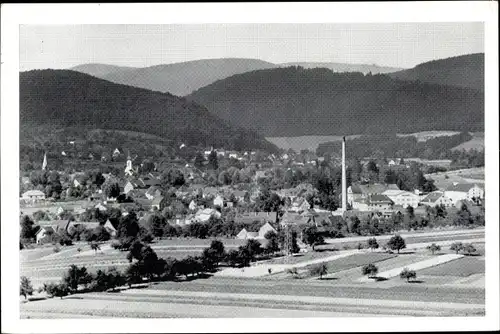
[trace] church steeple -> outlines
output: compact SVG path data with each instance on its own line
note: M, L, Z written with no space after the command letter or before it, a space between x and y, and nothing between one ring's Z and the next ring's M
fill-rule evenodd
M42 170L45 170L47 166L47 160L46 151L44 154L44 159L42 165Z

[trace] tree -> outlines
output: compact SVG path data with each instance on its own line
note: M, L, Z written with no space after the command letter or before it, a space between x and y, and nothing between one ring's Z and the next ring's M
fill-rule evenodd
M431 252L433 256L436 251L440 251L441 249L441 247L440 246L435 244L436 243L432 243L432 244L427 246L426 249L430 251L431 251Z
M108 270L107 275L107 283L106 288L115 291L116 287L119 287L126 283L126 278L122 274L122 273L117 270L116 267L113 267Z
M298 278L299 273L298 272L297 268L295 267L291 267L293 268L288 268L287 267L286 272L289 274L294 278Z
M280 250L279 243L278 235L276 232L272 231L268 231L264 236L267 241L266 250L269 253L274 253Z
M197 152L195 158L194 162L194 166L198 168L202 168L204 164L205 159L201 152Z
M367 242L367 246L372 250L379 248L379 245L376 239L377 238L369 238Z
M463 251L465 253L467 253L467 255L471 255L471 254L476 252L477 251L475 247L474 248L473 244L466 244L465 246L464 244Z
M61 299L69 294L69 288L67 284L63 283L55 284L56 283L52 283L48 284L44 284L43 290L47 292L50 296L56 297L60 297Z
M213 240L210 245L210 248L209 248L212 252L216 261L216 265L218 266L218 263L224 259L225 255L225 251L224 244L219 240Z
M72 291L76 292L79 285L87 285L92 282L92 277L87 271L86 267L82 267L80 268L75 265L71 265L69 269L65 274L63 280L71 290Z
M120 194L120 189L119 184L115 181L107 180L103 185L103 191L108 198L117 198Z
M92 251L93 249L96 255L97 253L97 251L100 250L100 247L98 243L93 241L91 242L90 243L90 247Z
M249 256L250 254L250 258L252 261L255 257L256 256L262 254L263 250L260 242L254 239L248 239L246 243L243 247L247 249Z
M455 242L450 245L450 250L457 252L455 253L457 254L464 249L464 245L460 242Z
M316 227L317 226L310 226L306 228L305 228L303 232L303 239L302 237L303 242L312 247L313 251L315 246L324 243L324 239L318 231Z
M24 215L21 219L20 223L21 229L21 238L26 239L31 239L35 236L33 227L34 223L32 219L27 215Z
M400 253L400 250L406 248L405 240L399 235L394 235L396 236L391 237L386 246L392 250L397 250L398 254Z
M409 270L408 268L404 268L400 273L400 275L399 275L401 279L406 279L408 283L410 280L411 279L416 279L417 276L415 271L413 270Z
M142 277L141 272L142 272L140 264L136 262L129 265L126 270L125 275L125 280L126 282L129 286L131 288L133 283L134 284L141 283L142 281Z
M313 276L319 276L321 280L322 278L322 276L327 274L328 270L328 268L326 264L325 263L321 263L319 264L313 265L309 270L310 275Z
M24 296L26 300L27 298L27 296L31 296L33 293L33 288L30 281L27 277L23 276L21 276L20 281L20 295Z
M218 164L218 160L216 151L211 151L211 152L208 157L208 163L210 167L214 170L217 170L219 166Z
M368 278L372 278L377 275L378 271L378 268L373 264L367 264L362 267L362 274L364 275L368 275Z

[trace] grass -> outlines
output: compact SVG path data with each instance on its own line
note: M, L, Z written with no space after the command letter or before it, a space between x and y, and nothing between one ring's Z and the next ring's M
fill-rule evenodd
M354 268L363 266L370 263L374 263L386 260L397 256L396 254L380 253L363 253L359 254L354 254L347 257L342 258L327 262L328 274ZM311 268L311 265L304 268L307 269ZM306 274L309 275L309 273Z
M274 258L265 262L267 264L296 264L302 262L323 258L337 254L336 252L327 251L319 252L315 252L311 251L306 253L297 254L294 256Z
M466 257L453 261L418 271L418 275L441 276L451 276L466 277L475 274L485 273L485 261L478 259L474 257Z

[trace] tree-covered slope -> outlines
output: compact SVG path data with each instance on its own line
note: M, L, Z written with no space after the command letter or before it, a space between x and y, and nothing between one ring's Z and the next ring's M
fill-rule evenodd
M92 129L112 129L153 134L170 140L176 145L180 144L222 147L230 149L247 149L260 148L274 150L276 147L252 132L234 128L224 121L211 114L202 106L172 95L116 84L74 71L64 70L35 70L20 73L20 121L23 128L21 136L35 136L38 126L47 125L60 128L69 127L80 127Z
M267 137L315 135L340 135L386 133L407 133L431 130L482 131L484 124L484 97L480 91L456 87L395 80L386 75L364 75L360 73L334 73L327 69L306 69L299 67L289 67L255 71L233 76L199 89L186 97L207 107L209 111L235 125L254 130Z
M422 82L470 88L484 91L484 53L477 53L432 61L420 64L411 69L395 72L389 74L391 77L403 80L409 80L413 81L418 80Z

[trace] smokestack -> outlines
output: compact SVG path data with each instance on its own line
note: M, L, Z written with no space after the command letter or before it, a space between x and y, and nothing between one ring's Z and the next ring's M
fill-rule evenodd
M347 190L346 169L346 145L345 136L343 136L342 143L342 210L343 212L347 211Z

